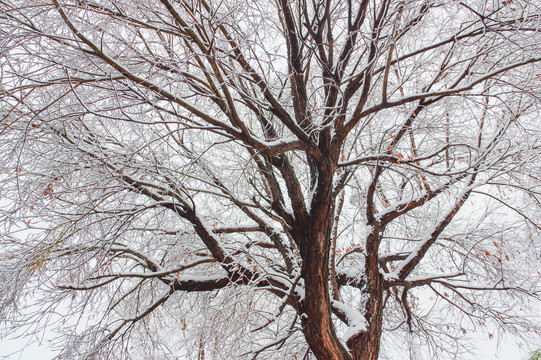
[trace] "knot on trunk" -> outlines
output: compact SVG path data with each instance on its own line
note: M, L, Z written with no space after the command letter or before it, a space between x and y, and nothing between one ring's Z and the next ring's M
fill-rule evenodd
M347 339L346 344L350 350L353 350L353 348L358 339L363 336L367 334L367 331L365 330L360 330L352 335Z

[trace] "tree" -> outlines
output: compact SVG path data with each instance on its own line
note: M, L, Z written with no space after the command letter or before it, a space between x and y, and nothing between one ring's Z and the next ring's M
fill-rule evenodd
M22 330L39 333L44 327L57 329L62 358L176 358L355 359L400 358L402 351L430 352L439 358L459 356L471 330L491 337L500 331L531 335L539 331L540 269L540 154L539 109L541 45L539 4L535 1L454 1L372 0L345 1L139 0L1 0L1 184L2 212L0 305L4 334Z
M530 360L537 360L541 359L541 352L538 350L534 352L531 355Z

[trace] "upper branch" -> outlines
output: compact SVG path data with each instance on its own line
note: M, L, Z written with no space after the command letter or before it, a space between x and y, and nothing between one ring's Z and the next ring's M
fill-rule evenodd
M426 238L422 240L420 245L403 261L395 271L397 278L403 280L411 273L437 239L442 232L447 226L468 198L472 190L472 186L476 176L474 173L471 177L465 190L459 199L446 215L438 221Z

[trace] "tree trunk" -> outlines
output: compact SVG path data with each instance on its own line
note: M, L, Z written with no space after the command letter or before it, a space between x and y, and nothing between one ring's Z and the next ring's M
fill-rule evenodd
M329 228L320 225L325 221L313 222L306 227L307 241L311 239L310 246L303 246L301 253L303 259L302 276L305 281L305 298L301 305L303 314L302 321L304 335L314 355L321 360L377 360L380 347L380 340L382 329L383 301L383 279L378 270L377 263L368 257L366 269L368 282L365 295L367 299L363 311L369 324L366 332L358 333L346 342L351 352L345 348L336 333L331 317L331 303L329 287L329 247L331 243Z
M330 293L330 272L329 263L332 243L331 239L334 216L334 198L332 198L332 182L334 167L330 164L319 164L317 171L317 186L313 198L310 212L305 223L299 224L296 234L300 250L302 261L301 275L305 286L305 298L300 304L303 332L313 354L320 360L377 360L379 352L382 327L383 301L383 280L378 267L378 250L380 229L375 227L367 240L366 273L367 284L366 291L363 295L367 299L361 312L363 312L369 325L366 332L359 333L348 340L347 345L351 351L347 349L337 335L331 316L332 312Z
M328 265L329 257L328 246L330 246L330 238L323 233L319 233L312 239L312 246L305 247L301 253L303 258L302 275L305 281L305 298L301 305L302 315L301 314L304 335L314 355L320 360L342 360L351 359L349 353L340 341L336 333L331 317L331 303L329 291L329 269Z
M302 313L301 317L304 336L316 358L320 360L347 360L351 359L349 352L337 336L331 316L332 309L330 295L329 281L330 273L329 264L331 244L331 231L334 217L333 210L332 186L333 168L329 162L325 164L318 164L317 172L318 176L313 175L317 182L316 190L312 199L311 210L306 222L301 227L301 231L298 233L302 263L301 275L305 283L305 298L300 305Z

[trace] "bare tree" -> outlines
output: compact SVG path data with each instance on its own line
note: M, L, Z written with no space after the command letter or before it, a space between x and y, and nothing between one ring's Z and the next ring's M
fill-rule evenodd
M527 336L540 331L540 122L541 7L538 1L291 0L259 1L225 0L0 0L1 63L0 186L2 229L0 255L0 312L4 335L23 330L32 333L55 328L62 358L319 359L396 359L428 351L430 358L460 357L471 331L492 337L504 331Z

